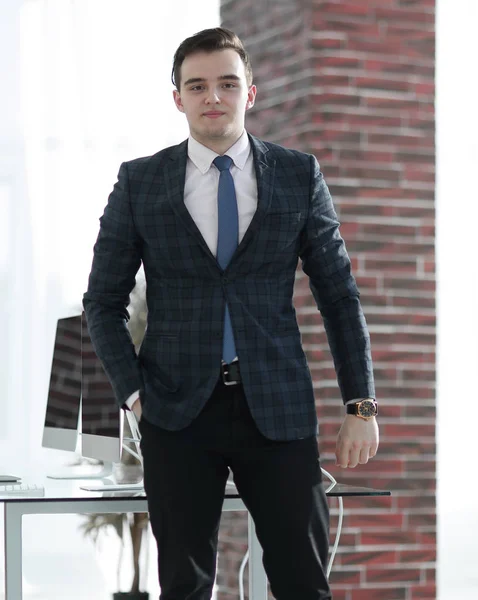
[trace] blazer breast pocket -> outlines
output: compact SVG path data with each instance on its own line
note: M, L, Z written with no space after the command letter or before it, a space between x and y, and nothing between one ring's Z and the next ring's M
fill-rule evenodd
M261 225L258 237L259 250L263 256L272 256L293 250L297 246L302 227L305 220L305 211L290 211L288 212L280 212L268 213Z

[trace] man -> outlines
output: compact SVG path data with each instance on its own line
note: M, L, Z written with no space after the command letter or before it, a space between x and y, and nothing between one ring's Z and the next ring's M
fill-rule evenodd
M359 296L328 189L314 157L255 139L244 130L245 112L253 106L256 94L249 58L236 34L219 27L199 33L180 44L173 61L174 104L188 118L189 140L148 157L123 164L103 216L84 304L92 340L111 380L120 405L133 410L140 421L145 485L153 532L158 543L161 600L205 600L211 597L215 574L218 527L226 482L230 468L239 492L255 522L273 595L280 600L324 600L332 598L325 572L328 550L328 509L321 478L317 441L317 420L312 385L292 302L294 279L299 257L324 321L343 399L348 408L337 441L337 464L347 468L366 463L377 451L378 433L369 337L359 301ZM144 341L137 357L126 328L128 298L142 261L147 281L148 325Z

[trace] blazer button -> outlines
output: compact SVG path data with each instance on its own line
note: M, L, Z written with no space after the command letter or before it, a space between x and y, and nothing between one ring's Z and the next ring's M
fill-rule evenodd
M223 283L225 284L229 283L229 279L227 277L223 277L222 280Z

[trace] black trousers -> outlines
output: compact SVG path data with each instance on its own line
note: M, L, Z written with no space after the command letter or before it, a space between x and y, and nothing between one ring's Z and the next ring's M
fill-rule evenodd
M144 462L144 481L152 529L158 546L158 563L161 592L160 600L210 600L215 578L218 533L226 482L231 468L236 486L255 523L258 538L263 549L264 565L274 597L278 600L328 600L332 598L325 571L328 554L329 526L328 506L321 480L317 441L315 437L287 442L270 441L259 432L250 414L241 385L226 386L220 381L202 412L187 428L174 432L157 427L144 419L140 420L141 446Z

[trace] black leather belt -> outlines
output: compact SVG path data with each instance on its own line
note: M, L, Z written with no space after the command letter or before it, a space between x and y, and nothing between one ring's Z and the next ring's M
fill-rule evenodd
M240 373L239 365L239 361L235 361L229 364L225 363L221 363L221 379L225 386L230 386L240 384L242 381Z

